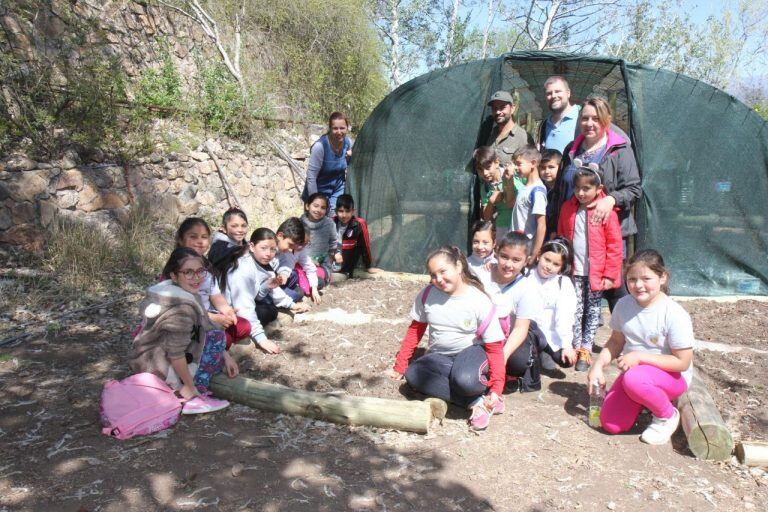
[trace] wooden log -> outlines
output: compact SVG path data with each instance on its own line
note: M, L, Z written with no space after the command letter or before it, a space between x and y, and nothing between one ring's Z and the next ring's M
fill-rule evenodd
M350 396L299 390L280 385L263 382L239 376L231 380L220 373L211 380L210 388L216 396L241 404L259 409L273 412L298 415L342 424L363 425L422 433L426 433L433 418L432 405L426 402Z
M768 468L768 443L752 441L750 442L739 442L736 448L736 454L738 459L742 464L753 467L764 467Z
M677 401L682 424L691 452L699 459L723 461L729 459L733 451L733 440L731 434L726 426L718 409L701 379L695 373L688 391Z

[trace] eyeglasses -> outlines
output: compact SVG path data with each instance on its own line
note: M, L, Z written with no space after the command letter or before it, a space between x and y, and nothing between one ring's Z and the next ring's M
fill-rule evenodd
M180 271L177 273L189 280L193 278L204 279L208 273L207 269L203 268L200 268L196 270L190 269Z

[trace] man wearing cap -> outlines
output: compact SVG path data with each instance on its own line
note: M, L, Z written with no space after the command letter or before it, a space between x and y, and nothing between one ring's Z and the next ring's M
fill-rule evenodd
M562 153L566 145L572 141L579 133L578 119L580 111L580 106L570 104L571 91L568 83L564 77L555 75L548 78L544 84L545 98L551 113L541 124L539 132L540 149L553 149Z
M491 133L488 145L494 149L499 160L501 166L510 171L512 166L512 156L516 150L527 144L533 144L533 138L521 127L515 123L513 116L516 110L516 106L512 94L503 90L499 90L492 95L488 105L491 109L491 114L495 123ZM514 188L518 188L517 182Z

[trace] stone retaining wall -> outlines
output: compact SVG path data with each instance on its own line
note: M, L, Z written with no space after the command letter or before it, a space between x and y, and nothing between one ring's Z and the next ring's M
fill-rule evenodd
M69 151L62 159L52 162L35 162L22 155L13 155L0 161L0 242L31 249L40 249L46 229L59 216L91 224L108 232L125 219L134 205L145 203L154 214L168 222L177 223L185 217L193 215L216 220L229 205L227 194L213 159L201 148L184 153L154 154L123 166L107 163L81 163L76 153ZM211 147L225 177L239 198L253 226L265 223L271 226L285 216L301 211L298 188L303 185L284 161L278 158L267 145L248 153L241 145L213 141ZM311 137L284 136L281 140L295 159L305 159L307 155Z

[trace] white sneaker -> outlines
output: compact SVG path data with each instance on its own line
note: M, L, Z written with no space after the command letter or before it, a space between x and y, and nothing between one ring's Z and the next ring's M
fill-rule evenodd
M668 418L659 418L654 415L651 423L641 435L641 440L646 443L652 445L661 445L666 444L677 429L680 422L680 414L676 408L672 417Z

